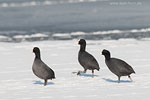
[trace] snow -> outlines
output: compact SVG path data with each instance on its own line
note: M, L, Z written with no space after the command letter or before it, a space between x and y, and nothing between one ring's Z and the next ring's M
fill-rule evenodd
M47 37L49 36L44 34L38 33L37 34L27 35L17 35L12 38L18 39L27 38L35 38L40 37L38 38Z
M73 36L78 35L85 35L87 33L83 32L72 32L71 35L75 35Z
M133 33L142 32L144 33L145 32L150 32L150 28L146 28L144 29L133 29L129 32Z
M0 34L0 39L6 39L9 38L5 36L1 36Z
M71 39L71 35L66 33L67 34L63 33L65 34L58 33L57 34L53 34L52 37L55 39Z
M9 37L0 35L0 41L2 42L6 42L11 41L11 37L10 39Z
M48 37L48 35L40 33L36 33L38 34L33 34L30 36L34 38L35 37Z
M122 39L118 40L109 40L97 41L87 40L87 51L89 52L96 58L100 65L100 71L95 71L95 76L93 79L91 76L91 71L87 71L87 73L79 76L71 72L76 72L83 69L79 64L77 59L79 47L77 40L61 41L51 41L33 42L11 43L0 43L0 59L1 65L0 63L1 68L0 73L0 100L127 100L125 99L132 100L149 100L150 96L150 72L149 74L150 69L149 65L150 61L149 55L150 45L150 40L140 41L132 39ZM106 49L110 50L112 56L118 58L122 59L129 63L133 67L137 74L132 74L131 76L134 82L130 82L127 77L121 77L121 83L117 84L117 77L109 71L106 65L105 66L104 58L101 54L102 49ZM43 86L43 80L36 77L33 73L31 69L34 58L34 54L32 52L32 48L37 45L41 50L41 55L44 62L48 65L55 71L56 75L56 80L49 80L47 86Z
M92 33L94 34L116 34L117 33L118 34L123 32L119 30L111 30L109 31L100 31Z
M66 37L71 38L70 34L67 34L63 33L65 34L58 33L56 34L51 35L54 37Z

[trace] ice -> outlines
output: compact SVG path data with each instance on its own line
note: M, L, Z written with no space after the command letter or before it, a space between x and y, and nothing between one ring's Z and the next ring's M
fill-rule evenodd
M140 41L132 39L121 39L119 40L105 40L101 41L87 40L87 51L95 57L99 63L100 67L100 71L95 71L95 76L93 79L91 76L91 71L87 71L87 73L79 76L71 72L76 72L83 69L78 62L77 58L78 58L79 45L77 40L55 41L30 42L12 43L5 43L0 42L1 47L0 48L0 59L1 65L0 63L1 68L0 73L0 99L3 100L64 100L121 100L149 100L150 96L149 94L150 86L150 72L149 74L150 66L149 68L150 58L149 52L150 46L150 40ZM105 63L104 58L101 54L102 49L108 49L111 53L112 57L114 57L122 59L129 63L134 69L136 73L131 75L134 82L130 82L129 77L121 77L121 83L117 84L117 77L109 71ZM56 74L56 79L48 81L48 86L43 86L44 84L43 80L40 79L35 76L32 71L32 64L34 59L34 55L32 52L33 46L38 46L41 50L42 60L54 70Z

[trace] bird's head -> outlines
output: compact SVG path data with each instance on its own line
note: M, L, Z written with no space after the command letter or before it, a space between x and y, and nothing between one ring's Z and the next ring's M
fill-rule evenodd
M84 39L80 39L78 43L80 45L86 45L86 41Z
M38 54L36 53L40 53L40 49L38 47L34 47L33 49L33 53Z
M106 59L110 59L110 52L108 50L104 49L102 52L102 55L104 55Z

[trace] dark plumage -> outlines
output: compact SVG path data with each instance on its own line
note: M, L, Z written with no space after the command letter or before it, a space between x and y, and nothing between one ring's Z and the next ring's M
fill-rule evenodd
M103 56L104 54L105 58L105 62L111 72L118 76L118 84L120 81L120 77L123 76L128 76L132 82L131 76L130 78L130 74L135 73L135 72L131 66L124 61L120 59L115 58L111 58L110 52L107 50L103 50L102 53Z
M80 39L79 43L78 44L80 45L80 49L78 55L78 60L81 65L84 69L84 71L79 71L78 74L79 76L80 72L82 72L86 73L87 68L88 70L92 70L92 76L94 76L94 71L95 69L99 71L100 67L99 69L99 65L95 58L90 54L89 53L85 51L86 47L86 41L84 39Z
M41 59L40 53L40 49L38 47L34 47L33 52L35 53L35 57L32 68L34 74L38 77L42 79L44 79L45 83L44 84L45 87L47 84L47 80L50 79L51 79L51 80L55 78L55 76L54 71L45 64Z

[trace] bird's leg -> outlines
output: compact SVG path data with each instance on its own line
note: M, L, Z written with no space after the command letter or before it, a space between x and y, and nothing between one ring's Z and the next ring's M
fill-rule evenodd
M92 70L92 78L94 78L94 70Z
M79 71L78 70L77 75L79 75L85 71Z
M45 78L44 82L44 86L48 85L47 84L47 80Z
M77 75L80 75L82 73L86 73L86 69L83 70L85 71L78 71Z
M133 81L130 76L129 74L128 77L131 81L132 83Z
M88 70L84 69L83 73L87 73L85 72Z
M120 76L118 76L118 83L120 83Z

